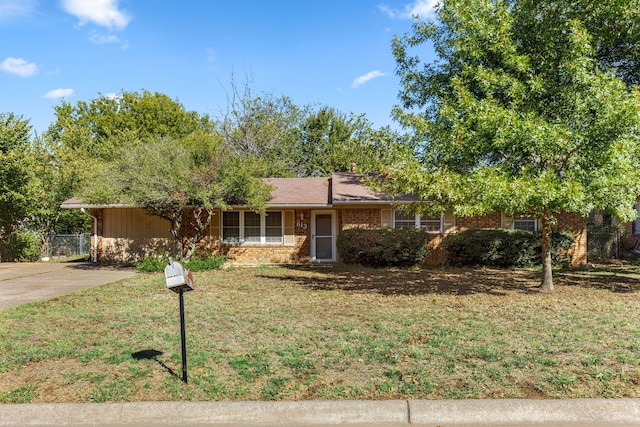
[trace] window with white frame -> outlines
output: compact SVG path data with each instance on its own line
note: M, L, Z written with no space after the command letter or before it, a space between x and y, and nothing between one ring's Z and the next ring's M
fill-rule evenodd
M418 228L422 228L431 233L441 233L443 228L443 216L422 216L415 214L407 213L399 211L394 211L394 228L399 229Z
M514 218L513 223L513 228L517 230L531 231L533 232L537 231L537 219L527 216L521 216Z
M226 243L248 243L252 244L283 243L283 235L282 212L268 212L265 214L261 214L249 211L225 211L222 216L222 241Z

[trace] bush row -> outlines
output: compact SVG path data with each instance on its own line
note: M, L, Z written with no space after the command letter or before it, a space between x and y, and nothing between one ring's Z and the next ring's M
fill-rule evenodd
M444 240L443 244L446 251L446 262L455 265L505 267L525 267L541 264L541 233L517 230L497 229L472 229L463 232L449 235ZM338 236L337 243L338 254L343 262L376 267L389 266L408 266L420 263L428 254L427 242L429 237L425 231L417 229L351 229L342 231ZM552 261L556 264L566 264L570 260L566 253L573 242L573 234L563 231L554 231L552 235Z
M407 266L414 265L422 261L428 254L427 243L428 235L424 230L416 229L349 229L341 232L337 239L337 248L340 258L346 263L356 263L368 266L378 267L387 266Z
M541 264L541 233L516 230L498 229L474 229L451 235L446 237L443 244L447 252L447 262L456 265L506 267L525 267ZM552 261L556 264L566 264L570 259L565 255L573 242L573 237L571 233L564 231L553 231L552 236Z

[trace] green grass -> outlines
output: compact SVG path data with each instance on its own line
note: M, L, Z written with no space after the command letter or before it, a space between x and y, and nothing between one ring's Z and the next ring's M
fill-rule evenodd
M533 270L457 269L370 269L344 265L292 267L267 267L200 272L195 277L196 290L185 294L189 384L181 383L181 367L178 296L166 290L162 274L140 274L127 280L38 303L0 310L0 402L13 403L57 401L98 402L164 400L424 399L640 397L640 297L640 274L635 266L612 266L556 272L556 292L543 293L536 290L539 272Z

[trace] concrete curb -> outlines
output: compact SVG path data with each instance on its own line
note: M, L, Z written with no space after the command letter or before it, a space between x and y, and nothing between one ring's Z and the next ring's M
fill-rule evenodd
M640 426L640 399L588 399L539 401L506 399L502 400L413 401L312 401L290 402L152 402L97 404L38 404L0 405L0 427L27 426L100 426L104 427L127 426L223 426L227 427L252 425L261 427L274 426L314 426L349 425L387 427L395 426L456 427L486 426Z

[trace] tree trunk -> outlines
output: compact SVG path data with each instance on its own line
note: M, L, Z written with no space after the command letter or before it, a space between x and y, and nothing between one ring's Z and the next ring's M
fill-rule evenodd
M183 245L180 237L181 221L181 217L171 219L171 227L170 231L173 237L174 237L174 241L176 245L176 255L181 259L183 256Z
M540 289L546 291L551 291L554 289L553 284L551 251L551 240L552 232L550 219L548 214L544 213L541 218L542 228L542 239L541 243L542 255L542 277Z
M188 247L184 259L185 261L189 261L191 257L195 251L198 243L201 239L203 235L209 228L213 214L212 210L200 207L193 209L193 217L195 221L196 225L193 236L188 239ZM206 215L203 221L203 214L207 214Z

